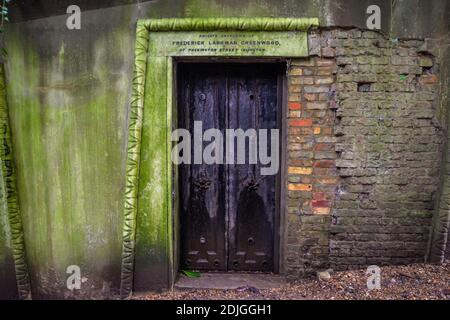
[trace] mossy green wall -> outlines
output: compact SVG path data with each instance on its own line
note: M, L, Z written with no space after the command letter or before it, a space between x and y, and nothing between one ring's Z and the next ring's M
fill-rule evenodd
M26 250L34 298L110 296L119 288L120 280L121 240L126 138L127 117L132 66L133 33L131 23L131 12L115 10L112 17L118 25L103 23L100 27L96 24L99 14L84 15L84 30L71 32L65 29L65 18L54 18L44 23L40 21L11 26L7 39L9 59L6 64L8 79L7 83L12 133L14 146L18 185L26 243ZM66 268L71 265L80 265L83 281L81 290L72 292L66 288Z

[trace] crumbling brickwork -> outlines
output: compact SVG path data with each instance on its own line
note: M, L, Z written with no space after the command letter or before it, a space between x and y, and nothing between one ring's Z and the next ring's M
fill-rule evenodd
M348 32L335 31L325 32L322 37L323 43L328 45L322 51L335 50L337 66L337 76L338 108L335 134L338 138L336 149L338 156L336 163L341 182L337 194L336 204L332 213L332 224L330 232L330 262L335 269L354 268L367 265L411 263L423 261L426 251L435 201L434 197L439 184L439 169L442 156L443 134L435 120L435 102L438 85L437 67L431 57L422 51L424 41L391 41L374 32L353 30Z
M426 251L437 190L444 135L435 117L439 70L433 57L425 51L424 40L390 40L375 31L347 30L324 30L310 35L310 52L315 56L307 60L293 61L289 72L288 199L288 244L286 254L286 271L288 275L297 276L322 268L331 267L338 270L358 268L369 265L399 264L423 261Z

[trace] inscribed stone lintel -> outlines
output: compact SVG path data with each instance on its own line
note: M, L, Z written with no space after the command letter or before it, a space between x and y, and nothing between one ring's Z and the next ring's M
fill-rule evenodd
M307 33L300 31L274 32L240 31L211 31L209 32L150 32L149 39L149 56L159 56L216 57L308 57Z

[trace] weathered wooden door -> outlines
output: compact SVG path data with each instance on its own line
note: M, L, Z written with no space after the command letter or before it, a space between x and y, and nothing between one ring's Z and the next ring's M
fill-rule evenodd
M180 166L179 183L180 187L181 261L181 268L207 270L274 271L274 240L276 233L274 229L277 213L277 198L276 187L277 175L263 176L260 171L260 164L249 164L249 140L246 139L246 164L208 164L203 161ZM241 129L245 131L249 129L276 129L278 125L278 116L280 107L278 82L280 68L276 65L266 64L180 64L178 70L178 127L188 129L192 137L191 160L195 161L194 121L201 122L203 131L213 128L219 129L223 134L223 161L226 162L225 129ZM212 142L205 141L196 146L204 148ZM235 155L239 152L235 141Z

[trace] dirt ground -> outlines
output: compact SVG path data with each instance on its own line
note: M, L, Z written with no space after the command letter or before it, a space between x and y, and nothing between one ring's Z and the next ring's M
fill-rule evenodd
M369 299L382 300L450 300L450 263L446 261L444 265L419 264L407 266L389 266L381 267L381 289L367 290L367 281L368 277L365 270L332 272L330 280L320 280L316 278L306 278L279 288L262 290L252 287L243 287L232 290L192 290L186 289L157 294L154 293L134 296L133 299L146 300L206 300L210 299L225 300L238 300L242 299L259 300L352 300L365 300Z

